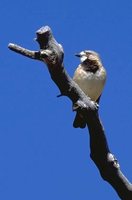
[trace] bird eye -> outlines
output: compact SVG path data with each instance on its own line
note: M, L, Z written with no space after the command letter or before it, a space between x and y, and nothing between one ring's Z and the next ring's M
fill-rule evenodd
M86 54L88 54L88 51L86 50L83 52Z

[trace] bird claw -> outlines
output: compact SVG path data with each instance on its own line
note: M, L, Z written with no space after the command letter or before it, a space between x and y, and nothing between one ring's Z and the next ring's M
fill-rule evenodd
M73 111L77 111L80 107L82 109L87 107L86 104L82 101L78 100L78 101L74 103L73 107Z

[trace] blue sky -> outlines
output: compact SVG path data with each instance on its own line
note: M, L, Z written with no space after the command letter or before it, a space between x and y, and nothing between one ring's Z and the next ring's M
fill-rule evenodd
M99 52L107 71L107 81L105 89L103 93L100 105L100 113L106 132L111 151L115 154L120 163L122 171L131 182L132 180L132 163L130 155L132 148L131 142L132 140L131 130L132 122L131 111L132 93L131 95L132 75L132 1L128 0L124 1L114 0L109 1L101 0L63 1L44 1L40 0L36 1L27 0L19 1L14 0L10 1L5 0L0 2L1 12L1 35L0 48L1 55L0 76L0 117L1 121L0 126L0 199L5 200L30 200L28 199L50 200L54 199L61 200L79 200L96 199L119 200L118 196L111 186L102 180L97 169L89 156L89 136L87 130L75 129L71 126L75 114L71 111L71 103L67 97L55 98L59 93L58 89L51 80L45 65L42 63L26 58L8 50L7 46L10 41L32 50L38 50L38 44L33 41L35 35L35 31L45 24L51 27L57 41L63 45L65 53L64 64L71 77L79 61L74 55L75 53L85 49L90 49Z

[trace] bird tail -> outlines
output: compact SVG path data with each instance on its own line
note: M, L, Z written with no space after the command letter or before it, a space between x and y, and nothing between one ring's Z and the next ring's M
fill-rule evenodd
M77 112L73 123L73 127L76 128L85 128L86 127L86 123L83 117L84 116L82 116L78 113Z

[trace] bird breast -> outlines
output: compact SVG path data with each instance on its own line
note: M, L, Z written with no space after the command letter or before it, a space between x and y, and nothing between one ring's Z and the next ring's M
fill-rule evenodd
M73 80L76 82L86 95L90 97L93 101L96 101L99 97L101 94L104 87L105 82L106 78L106 72L104 68L102 67L95 72L95 73L87 71L85 71L80 65L76 70L74 74Z

